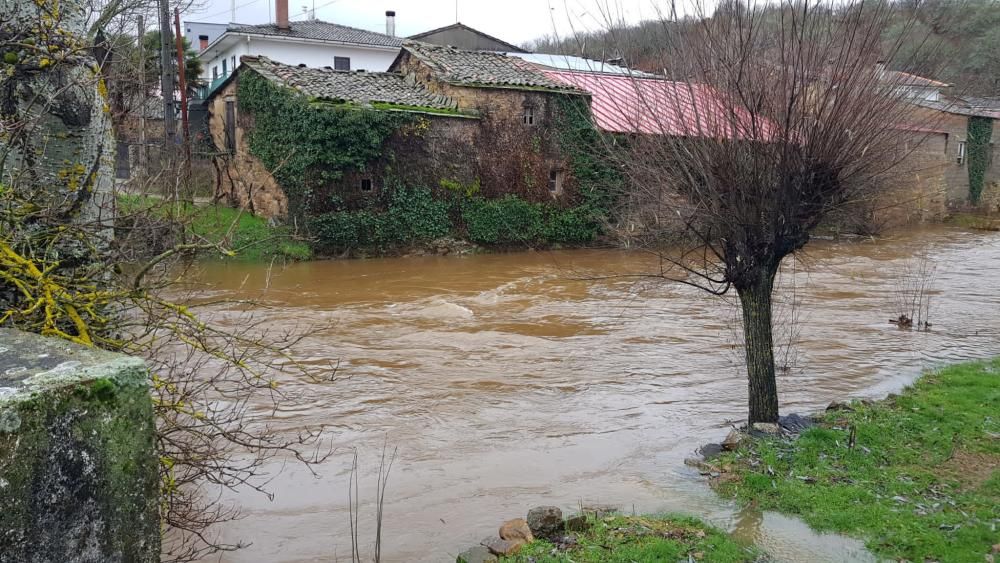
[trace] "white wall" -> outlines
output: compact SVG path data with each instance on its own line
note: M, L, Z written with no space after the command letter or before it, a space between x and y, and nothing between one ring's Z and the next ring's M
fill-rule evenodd
M227 71L232 72L232 56L236 57L237 66L241 55L264 56L278 62L293 65L304 64L310 67L334 66L334 56L350 57L352 70L386 71L395 59L399 51L395 49L375 49L337 45L275 40L253 37L248 42L246 36L237 36L239 40L233 44L222 49L214 47L200 54L204 64L202 80L212 80L212 67L217 65L219 74L222 77L222 59L227 60Z

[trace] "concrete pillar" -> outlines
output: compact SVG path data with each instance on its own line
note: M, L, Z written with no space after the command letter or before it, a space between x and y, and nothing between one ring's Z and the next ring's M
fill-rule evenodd
M148 372L142 360L53 339L0 328L0 561L21 563L64 562L70 563L159 561L160 531L158 512L158 465L152 404L147 386Z

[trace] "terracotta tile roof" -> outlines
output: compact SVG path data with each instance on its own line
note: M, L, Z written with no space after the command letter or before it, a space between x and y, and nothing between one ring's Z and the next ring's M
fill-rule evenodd
M671 81L660 78L641 78L618 75L572 71L545 71L547 76L576 86L590 93L592 97L591 108L595 124L601 130L615 133L746 139L771 137L775 130L771 122L763 119L753 120L748 113L725 102L720 94L707 85ZM744 114L740 120L732 118L732 110Z
M403 39L379 33L318 20L290 21L289 29L283 30L273 23L254 25L232 24L227 28L227 32L241 33L302 39L307 39L355 45L394 48L402 47Z
M542 89L572 93L584 93L571 85L548 77L543 72L524 60L495 52L462 50L452 47L434 45L412 41L406 41L402 48L431 68L437 78L443 81L458 85L495 87L521 89Z
M329 67L321 68L287 65L262 57L243 56L240 61L246 66L272 81L295 90L309 97L334 102L349 102L361 104L384 103L421 108L452 110L456 108L455 102L448 97L436 94L396 73L355 71L337 71Z

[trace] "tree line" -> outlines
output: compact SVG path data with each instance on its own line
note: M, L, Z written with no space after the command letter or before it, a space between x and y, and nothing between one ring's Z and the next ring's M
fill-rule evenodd
M1000 96L1000 3L995 0L898 0L889 3L889 16L878 22L878 51L892 67L953 84L960 92L982 96ZM671 13L665 6L658 17L635 24L624 24L609 17L601 29L565 36L547 35L525 43L524 48L541 53L579 56L599 60L619 60L630 68L660 74L671 72L670 63L661 59L662 45L692 32L703 18L700 14L687 15ZM709 17L718 18L746 7L746 2L728 1L719 4ZM761 8L765 19L778 19L785 3L774 3Z

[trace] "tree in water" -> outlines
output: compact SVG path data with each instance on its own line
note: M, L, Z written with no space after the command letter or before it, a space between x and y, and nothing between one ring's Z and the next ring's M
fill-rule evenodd
M606 138L606 153L631 179L623 215L629 222L628 237L658 255L663 268L654 275L697 287L718 295L734 290L739 296L748 384L748 416L750 424L778 422L779 406L774 357L773 300L775 281L784 258L806 246L813 231L833 212L878 199L893 168L916 142L899 125L912 121L897 84L884 80L877 62L888 59L904 69L912 62L895 58L896 49L886 50L880 31L895 15L889 2L783 0L777 3L729 2L713 13L705 8L686 20L683 33L666 34L659 56L675 81L632 78L626 94L609 94L616 117L629 135ZM663 17L663 27L675 29L673 18Z

